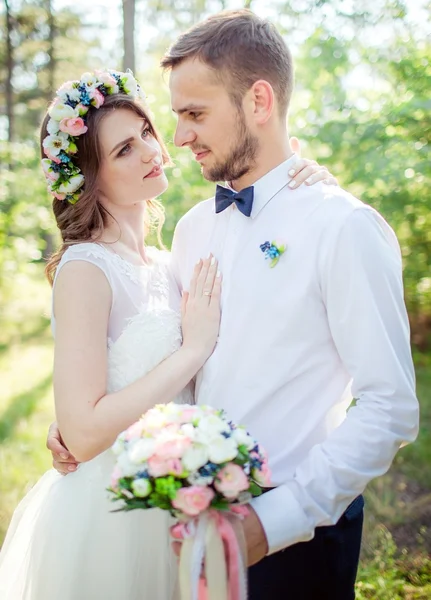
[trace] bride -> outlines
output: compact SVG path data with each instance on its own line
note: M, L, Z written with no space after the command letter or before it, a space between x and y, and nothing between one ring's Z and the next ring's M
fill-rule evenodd
M157 218L159 239L163 212L156 199L168 186L163 167L170 159L142 101L142 90L131 74L112 72L85 73L79 82L67 82L60 88L44 120L41 133L42 163L53 199L53 209L64 244L47 265L47 274L53 286L52 328L55 334L54 389L56 416L65 445L81 466L66 478L53 469L46 473L16 509L0 555L0 597L4 600L168 600L174 596L176 563L170 548L168 514L157 509L114 514L106 492L114 462L109 449L117 435L157 402L193 402L191 382L215 348L220 322L221 275L213 256L197 262L189 291L182 299L169 272L168 253L145 245L145 234Z

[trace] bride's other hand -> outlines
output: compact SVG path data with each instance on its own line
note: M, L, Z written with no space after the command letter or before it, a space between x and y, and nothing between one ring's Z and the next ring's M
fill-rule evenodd
M60 433L57 423L53 422L49 427L46 445L51 452L53 460L53 467L61 474L65 475L76 470L79 464L74 457L65 446Z
M290 169L288 173L291 178L288 185L291 189L295 189L305 182L305 185L310 186L320 181L328 185L338 185L338 181L328 170L325 166L321 166L314 160L300 158ZM300 147L299 140L295 137L290 137L290 144L293 151L300 157Z
M201 260L196 264L190 286L189 292L184 292L182 304L182 317L183 347L192 350L205 362L212 353L216 344L220 325L221 274L218 270L218 261L211 255L207 259Z

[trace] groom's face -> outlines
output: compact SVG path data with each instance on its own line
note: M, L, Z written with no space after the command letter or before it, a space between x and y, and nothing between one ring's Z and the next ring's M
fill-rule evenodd
M235 105L228 93L226 87L217 80L212 70L198 59L187 59L171 71L170 84L172 108L177 115L178 121L174 141L178 147L188 146L201 166L203 176L210 181L235 181L250 171L255 165L258 148L258 140L251 132L242 108Z

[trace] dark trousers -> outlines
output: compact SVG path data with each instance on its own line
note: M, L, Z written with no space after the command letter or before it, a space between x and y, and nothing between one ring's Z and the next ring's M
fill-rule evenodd
M312 540L295 544L279 552L265 558L248 570L248 600L354 600L355 596L354 587L359 559L363 521L364 498L360 495L350 505L335 526L318 527Z

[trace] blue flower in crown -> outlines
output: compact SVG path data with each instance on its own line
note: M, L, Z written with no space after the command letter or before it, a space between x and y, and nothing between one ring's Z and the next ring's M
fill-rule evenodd
M275 241L271 243L267 241L260 245L260 250L264 253L265 259L269 259L271 268L275 267L279 260L281 256L286 250L286 246L284 243L276 242Z

